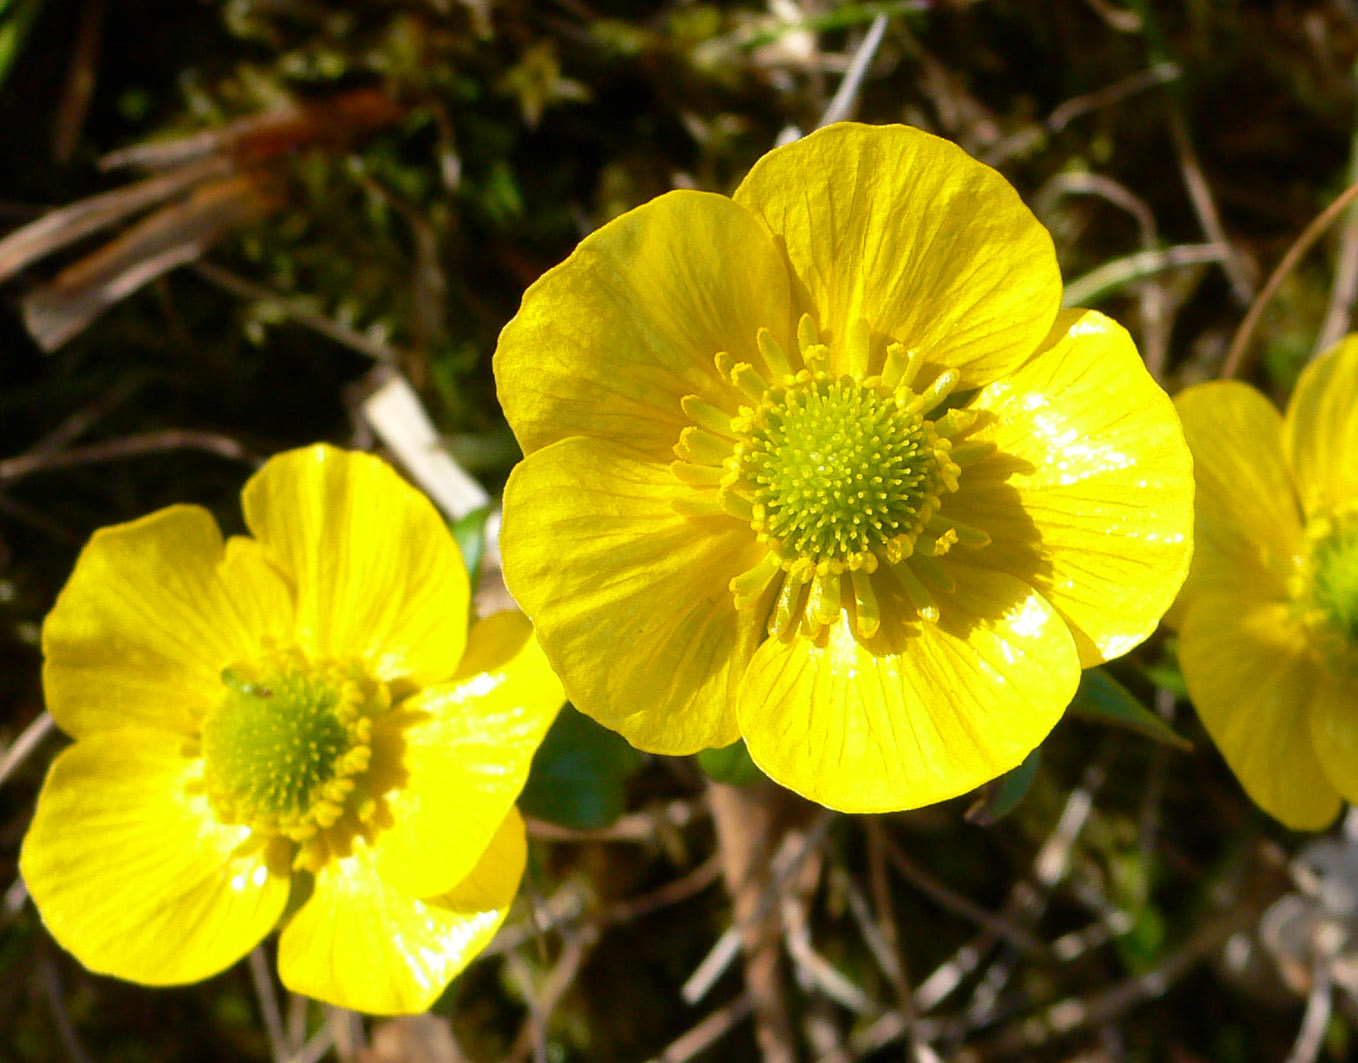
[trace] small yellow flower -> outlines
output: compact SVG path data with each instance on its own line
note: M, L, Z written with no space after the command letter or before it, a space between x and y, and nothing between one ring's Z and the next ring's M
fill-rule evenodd
M51 766L20 858L24 880L53 936L92 970L148 984L188 983L220 971L248 952L285 916L278 948L281 979L291 990L374 1014L421 1011L493 936L517 891L526 856L525 828L514 806L536 747L564 698L524 616L502 612L468 627L469 583L457 546L429 501L375 457L317 446L274 457L245 485L242 502L251 537L223 538L209 512L179 505L95 534L43 628L45 690L51 714L76 740Z
M1319 829L1333 820L1344 799L1358 803L1358 336L1349 336L1303 370L1284 416L1257 390L1233 380L1188 387L1175 399L1198 471L1196 553L1175 614L1181 626L1180 658L1187 687L1206 728L1251 797L1275 818L1295 829Z
M839 124L766 155L731 197L673 191L605 225L530 288L495 353L500 399L526 456L506 487L503 551L509 587L532 618L574 704L645 750L680 755L744 739L755 762L779 783L835 809L870 811L915 807L962 793L1018 764L1046 735L1072 697L1081 669L1126 652L1153 630L1189 565L1192 491L1189 455L1170 402L1148 376L1127 333L1097 312L1059 311L1061 283L1050 237L1001 176L949 143L910 128Z

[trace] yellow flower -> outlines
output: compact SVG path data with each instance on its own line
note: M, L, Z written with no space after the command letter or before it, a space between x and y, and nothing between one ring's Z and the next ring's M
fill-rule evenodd
M1263 809L1293 829L1319 829L1333 820L1344 799L1358 803L1358 336L1350 336L1304 369L1284 416L1259 391L1233 380L1188 387L1175 399L1198 470L1197 551L1175 615L1181 625L1180 657L1187 688L1205 726L1248 793Z
M317 446L274 457L245 485L242 504L252 537L223 538L209 512L180 505L95 533L44 626L45 688L50 713L76 740L52 764L20 857L23 877L52 935L92 970L152 985L191 982L220 971L248 952L285 916L277 953L282 980L291 990L376 1014L423 1010L490 939L507 914L525 864L525 830L514 805L535 749L564 698L524 616L500 613L468 627L469 581L453 539L428 500L374 457Z
M680 755L744 739L756 764L781 784L838 810L871 811L914 807L959 794L1017 765L1046 735L1072 697L1081 669L1125 652L1151 632L1187 571L1191 526L1190 458L1170 402L1148 376L1127 333L1097 312L1059 312L1061 283L1050 237L1001 176L949 143L910 128L838 124L764 157L733 195L673 191L605 225L530 288L495 353L501 402L526 456L506 487L503 550L506 576L576 705L645 750Z

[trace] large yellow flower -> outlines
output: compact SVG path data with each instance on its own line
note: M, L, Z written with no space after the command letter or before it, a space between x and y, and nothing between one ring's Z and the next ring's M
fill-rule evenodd
M1284 416L1257 390L1236 381L1211 382L1188 388L1175 399L1198 470L1197 552L1176 613L1181 626L1180 657L1186 684L1205 726L1251 797L1269 813L1293 829L1321 828L1334 819L1344 799L1358 803L1358 336L1350 336L1304 369Z
M1014 766L1046 736L1073 694L1081 669L1125 652L1152 631L1188 569L1192 493L1189 456L1170 401L1150 379L1125 331L1096 312L1059 312L1061 283L1050 237L1000 175L946 142L910 128L840 124L768 154L730 197L673 191L605 225L532 286L500 340L495 364L503 407L526 455L506 487L503 547L506 577L576 705L645 750L679 755L744 739L753 758L774 780L835 809L869 811L914 807L962 793Z
M285 917L278 948L281 980L294 991L364 1011L390 1013L423 1010L496 932L517 890L527 852L523 824L514 806L536 747L564 697L523 615L498 613L468 628L469 582L456 544L429 501L375 457L318 446L274 457L245 485L242 504L252 536L223 539L209 512L179 505L95 534L44 626L45 688L50 712L77 741L54 760L23 848L20 870L53 937L93 970L148 984L184 983L211 975L242 957Z

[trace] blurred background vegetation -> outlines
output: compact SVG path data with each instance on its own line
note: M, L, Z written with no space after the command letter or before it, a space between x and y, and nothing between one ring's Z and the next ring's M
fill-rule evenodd
M240 484L268 453L317 440L375 447L362 399L393 372L410 381L457 460L495 494L518 454L496 404L489 359L526 286L602 222L673 186L729 192L761 153L833 116L913 124L950 138L1004 172L1052 231L1072 298L1123 320L1167 389L1214 375L1262 280L1311 220L1358 175L1358 6L1350 0L900 0L896 2L619 0L0 0L0 238L0 319L0 1061L343 1060L422 1063L525 1061L963 1060L1218 1061L1354 1058L1348 922L1341 920L1335 962L1315 959L1315 876L1288 862L1306 845L1253 810L1184 702L1171 639L1159 636L1084 689L1079 707L1026 766L982 795L911 814L837 817L760 787L737 750L691 762L641 757L576 713L565 713L539 757L524 802L535 844L522 898L500 939L423 1019L378 1023L285 997L259 957L201 985L154 992L91 975L50 942L17 877L17 853L46 765L65 740L43 729L38 631L81 545L95 529L176 501L205 504L236 530ZM1285 281L1257 333L1244 376L1282 398L1310 353L1346 331L1358 281L1358 222L1343 219ZM1257 933L1261 913L1291 892L1301 913ZM1089 718L1130 713L1129 695L1146 707L1133 733ZM736 914L764 965L732 958ZM1155 736L1151 715L1194 743L1191 752ZM757 1037L782 1021L786 1056ZM486 602L495 599L493 555L483 572Z

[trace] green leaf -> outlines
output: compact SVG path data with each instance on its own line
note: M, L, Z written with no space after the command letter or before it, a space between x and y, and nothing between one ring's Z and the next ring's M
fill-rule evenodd
M491 505L485 505L466 514L451 525L451 531L460 550L473 587L478 583L485 546L485 530L487 521L492 510Z
M518 803L523 813L573 829L598 829L615 821L626 808L626 782L641 763L641 756L617 734L600 726L568 704L558 716L535 756L528 781Z
M31 27L42 7L44 0L0 0L0 83L3 83L22 49Z
M968 821L981 826L989 826L1013 812L1027 795L1036 776L1041 759L1040 747L1034 749L1019 766L1006 773L985 788L983 794L964 814Z
M1150 711L1125 687L1101 668L1092 668L1083 673L1079 687L1068 711L1072 714L1094 722L1122 727L1185 751L1191 751L1192 744L1168 726L1161 718Z
M754 763L750 757L743 740L738 741L726 747L705 750L697 754L696 758L703 771L714 781L734 785L749 785L766 778L764 774Z

